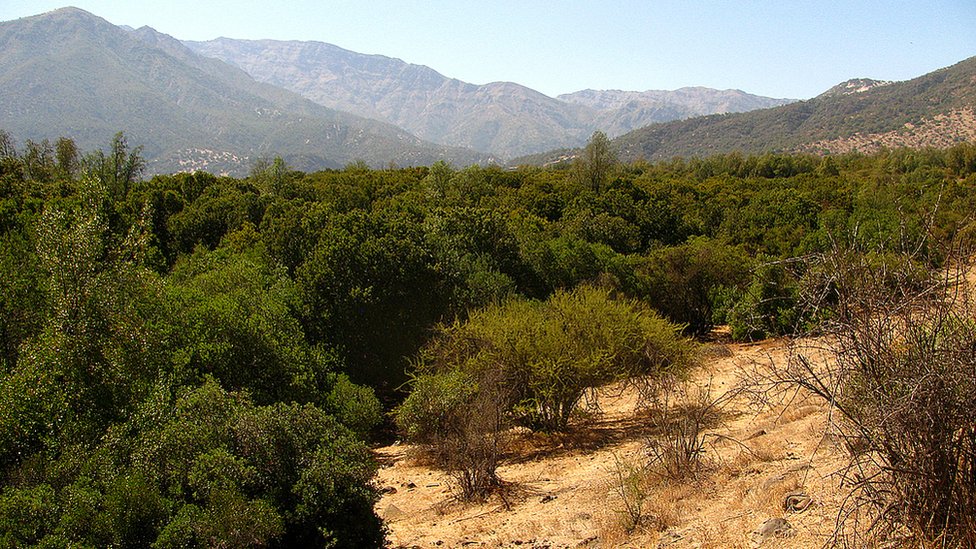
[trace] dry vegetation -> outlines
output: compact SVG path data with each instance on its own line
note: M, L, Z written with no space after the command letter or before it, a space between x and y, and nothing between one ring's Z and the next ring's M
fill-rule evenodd
M974 547L976 480L976 410L972 401L976 342L973 334L972 279L968 266L950 260L942 274L918 270L913 263L838 250L810 262L838 302L819 326L820 336L751 344L711 343L701 347L700 367L683 377L651 376L605 386L591 396L603 404L573 415L569 430L555 436L509 431L510 444L497 469L500 487L487 501L462 504L451 483L418 458L425 454L409 447L390 447L378 451L386 463L378 478L385 495L378 510L390 526L392 543L399 547L449 546L614 547Z
M946 148L962 143L976 141L976 112L972 109L959 109L924 120L917 124L906 123L902 129L881 133L857 133L852 136L828 140L822 140L802 147L802 152L811 152L821 154L843 154L853 152L872 154L885 149L894 149L902 147L917 148L929 147Z
M460 503L453 492L450 478L428 466L411 446L395 445L377 450L383 464L377 480L385 493L377 508L390 527L390 543L396 547L475 546L498 547L779 547L788 538L790 547L820 547L830 538L844 494L838 474L850 458L841 440L829 434L826 405L802 395L758 411L751 397L738 389L747 374L772 363L786 364L791 350L787 340L772 340L757 344L715 344L689 382L698 389L669 391L670 418L655 417L640 406L639 387L615 385L600 390L601 412L578 414L569 433L560 435L515 433L516 444L497 471L506 488L484 503ZM701 442L698 468L686 467L678 476L666 466L673 446L665 435L688 434L689 418ZM686 420L684 430L673 428Z

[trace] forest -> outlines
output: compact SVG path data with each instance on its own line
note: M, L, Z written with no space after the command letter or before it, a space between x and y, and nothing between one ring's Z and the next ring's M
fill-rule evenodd
M969 243L976 229L976 145L831 156L771 154L620 163L596 136L576 163L551 168L435 165L375 170L358 161L343 169L306 173L292 170L279 158L259 160L245 179L199 172L143 177L141 151L120 134L102 151L79 151L70 139L19 145L0 135L0 547L208 547L383 546L384 526L372 507L377 500L370 444L400 436L457 451L443 433L473 421L464 411L491 409L495 428L517 424L540 432L563 429L588 388L619 379L687 368L695 340L726 324L737 341L810 332L832 309L809 306L807 291L818 274L811 259L836 249L851 250L877 266L909 262L923 270L945 264L947 243ZM460 480L472 495L492 484L493 469L463 468Z

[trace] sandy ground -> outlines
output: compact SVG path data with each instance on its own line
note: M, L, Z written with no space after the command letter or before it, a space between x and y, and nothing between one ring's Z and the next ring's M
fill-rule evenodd
M376 508L388 526L391 547L529 547L533 548L610 547L821 547L832 533L844 492L838 473L846 463L847 451L827 432L828 409L816 399L800 397L760 409L751 398L739 397L731 402L708 430L704 472L694 479L672 480L653 473L645 475L642 523L628 532L623 500L613 486L623 463L635 466L648 463L648 441L654 435L645 416L637 410L637 391L617 386L600 390L601 412L578 418L569 434L559 435L516 434L515 449L498 470L507 487L503 494L480 503L461 503L453 496L450 479L418 458L418 451L405 444L376 449L381 468L376 482L385 493ZM781 339L755 344L715 344L692 378L716 397L737 386L746 372L771 363L782 364L787 360L789 344ZM803 491L813 502L801 512L783 509L787 495ZM790 526L764 536L759 533L770 519L784 519Z

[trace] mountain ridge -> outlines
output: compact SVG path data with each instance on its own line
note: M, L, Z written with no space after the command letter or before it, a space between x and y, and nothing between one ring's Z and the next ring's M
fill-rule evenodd
M291 92L255 81L240 69L195 54L173 38L146 27L129 31L73 6L0 24L0 94L5 104L0 113L0 126L17 138L37 140L65 136L73 138L84 151L105 145L117 131L125 131L131 142L143 145L151 173L199 169L239 175L246 174L249 163L260 156L283 155L295 168L308 170L342 166L358 158L377 166L395 162L402 164L428 164L441 159L462 164L482 162L487 158L472 151L429 144L391 125L329 109Z
M867 86L863 79L848 80L811 99L772 108L732 114L712 115L648 126L618 137L611 142L622 161L644 160L654 161L732 153L752 154L797 152L823 154L846 152L873 152L887 146L944 147L966 140L976 132L976 116L970 115L976 107L976 56L910 80ZM510 163L546 165L572 160L580 151L561 149L515 159ZM850 93L837 93L853 82Z
M693 116L704 113L733 111L774 106L790 100L763 98L742 93L740 97L730 97L726 92L704 88L685 88L683 93L672 92L666 97L642 95L621 104L611 111L595 108L571 94L553 98L518 83L501 81L478 85L445 76L430 67L408 63L396 58L372 54L362 54L323 42L311 41L241 40L222 37L211 41L185 41L186 45L199 54L220 59L242 69L256 79L289 89L323 105L392 123L422 138L441 144L455 144L508 157L555 148L581 145L598 129L615 136L651 122ZM689 100L686 96L694 92L706 95L725 95L724 102L706 98ZM701 105L723 105L702 110Z

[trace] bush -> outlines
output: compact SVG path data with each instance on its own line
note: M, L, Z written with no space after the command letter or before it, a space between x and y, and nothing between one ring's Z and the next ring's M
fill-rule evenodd
M613 299L606 291L584 286L571 292L558 292L545 302L514 299L473 312L466 322L446 326L422 352L410 395L396 411L398 426L409 439L429 446L441 465L458 476L464 495L483 494L498 482L493 473L504 441L501 433L511 420L545 431L565 430L586 390L615 380L680 371L692 362L692 344L680 335L680 327L671 324L635 301Z
M733 247L705 237L697 237L682 245L657 249L649 254L643 264L637 271L639 293L658 311L674 322L685 324L692 333L705 334L712 328L716 307L716 296L722 292L737 291L748 283L750 260L741 247Z
M836 251L824 257L822 268L830 285L821 293L836 302L834 318L823 325L832 341L833 360L822 368L798 353L779 378L790 383L798 383L833 404L844 419L836 425L853 450L852 466L846 470L854 492L844 511L847 541L863 546L863 523L871 524L867 534L888 539L907 530L922 542L938 541L941 547L973 547L976 516L976 402L973 397L976 392L976 313L963 281L966 273L947 270L934 273L923 285L917 263L904 256L901 261L847 251Z
M509 392L511 411L519 421L534 428L549 431L564 429L586 390L612 381L684 368L691 362L691 343L680 336L680 327L669 323L636 301L613 299L607 291L589 287L581 287L571 292L558 292L545 302L514 299L473 312L467 321L444 328L421 356L420 372L462 371L477 381L489 373L511 388Z
M397 425L409 439L424 445L434 462L451 476L462 500L483 499L501 484L495 470L506 448L505 424L505 412L509 402L506 384L490 379L487 373L478 381L464 371L455 370L433 374L422 374L413 380L411 394L396 411Z
M733 339L737 341L757 340L772 336L795 334L800 331L804 316L801 310L799 285L795 276L780 261L759 264L753 271L751 281L745 290L728 310L727 319L731 329Z

